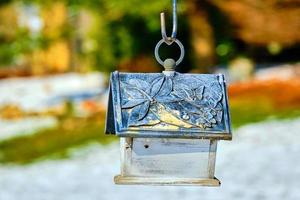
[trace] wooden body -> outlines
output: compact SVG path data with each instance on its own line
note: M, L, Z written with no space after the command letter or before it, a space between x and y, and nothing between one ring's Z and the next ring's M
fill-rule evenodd
M140 184L163 185L196 185L219 186L220 182L214 177L215 162L217 146L217 140L199 139L189 139L143 138L120 138L121 156L121 175L115 177L116 184Z

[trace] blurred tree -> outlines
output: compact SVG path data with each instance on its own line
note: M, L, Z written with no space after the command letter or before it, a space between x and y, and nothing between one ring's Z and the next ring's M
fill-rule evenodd
M73 0L19 0L11 1L0 0L0 7L0 66L21 65L39 67L49 71L64 71L68 70L83 71L94 69L107 72L117 69L135 71L155 71L159 69L153 55L153 50L156 44L161 39L159 13L165 9L171 14L171 0L162 0L158 1L150 0L128 0L124 1L116 0L91 0L87 1ZM179 2L179 22L178 37L184 44L187 50L187 54L184 62L180 67L179 71L188 71L196 66L199 71L207 72L216 64L227 64L234 58L242 55L258 60L263 57L265 61L272 61L279 56L282 60L287 61L298 59L295 52L289 53L288 49L299 49L299 11L300 7L298 0L268 0L264 1L258 0L188 0ZM41 31L31 31L35 27L20 26L19 8L27 10L32 6L38 8L38 14L42 21ZM168 48L164 46L161 53L163 58L178 56L178 48ZM172 23L169 19L167 25L170 33Z
M47 72L65 72L70 70L70 56L71 52L70 43L70 28L68 18L68 13L67 8L65 4L60 2L53 2L53 3L40 6L40 16L43 22L43 26L41 30L42 36L48 41L44 48L33 51L30 55L31 63L30 67L34 74L39 74Z
M0 20L1 18L0 25L0 58L1 62L0 65L4 65L11 62L15 59L16 52L17 50L11 46L5 44L10 43L16 40L18 33L16 30L18 26L17 21L17 12L14 6L10 5L6 5L1 7L0 8Z
M11 2L13 0L0 0L0 6L3 5L5 5Z
M97 45L91 55L93 55L95 59L95 65L101 68L105 71L110 71L118 67L124 70L147 71L154 71L158 69L153 55L153 51L156 44L160 39L160 26L159 13L164 8L171 9L171 5L169 0L157 1L148 0L144 1L136 0L121 1L117 0L111 0L109 1L102 1L99 3L88 5L96 16L97 15L98 20L94 28L92 35L97 44ZM182 5L180 3L179 15L183 13ZM176 51L172 49L172 52L163 56L165 57ZM182 38L180 32L178 37ZM183 30L181 26L178 30ZM183 24L181 21L180 26ZM185 42L188 41L186 38Z
M228 29L231 29L229 40L220 43L221 45L217 51L220 54L224 53L228 50L235 55L239 52L253 58L258 62L284 62L299 61L299 56L297 55L299 51L300 36L299 32L300 28L300 1L298 0L246 0L213 0L208 2L218 11L216 13L222 14L227 21ZM220 33L227 34L224 31Z
M265 46L275 42L283 46L289 46L300 42L300 36L299 32L300 28L300 0L263 0L265 1L257 0L211 0L212 4L218 7L220 11L226 14L231 22L235 27L236 37L250 44L261 45Z

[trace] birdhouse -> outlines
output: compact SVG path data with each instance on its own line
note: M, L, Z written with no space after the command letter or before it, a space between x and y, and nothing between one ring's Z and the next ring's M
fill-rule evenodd
M219 186L221 182L214 176L217 145L218 140L231 140L230 119L225 81L223 75L207 74L183 74L172 71L165 71L161 73L123 73L115 71L111 76L110 81L109 98L106 128L106 134L115 134L120 137L121 173L114 180L116 184L139 184L162 185L192 185Z

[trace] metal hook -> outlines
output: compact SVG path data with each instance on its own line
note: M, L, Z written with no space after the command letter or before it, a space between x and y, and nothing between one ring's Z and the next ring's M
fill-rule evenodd
M166 33L165 14L163 13L161 13L161 30L162 38L157 44L154 52L156 60L162 65L164 66L164 63L161 59L159 55L159 49L162 44L165 43L168 45L170 45L174 43L174 42L179 46L180 50L181 53L179 59L175 62L176 66L180 64L183 61L185 53L184 47L181 42L177 39L176 40L177 32L177 0L173 0L172 2L173 8L173 28L171 37L168 37Z
M166 33L165 15L164 13L161 13L161 31L162 37L165 43L169 45L170 45L176 40L177 32L177 0L173 0L173 4L172 2L173 8L173 28L171 37L168 37Z

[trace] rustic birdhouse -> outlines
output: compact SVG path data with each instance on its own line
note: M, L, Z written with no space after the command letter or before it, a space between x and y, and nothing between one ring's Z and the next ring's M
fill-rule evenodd
M220 181L214 177L217 145L218 140L231 140L230 119L225 81L223 75L207 74L181 74L166 68L163 73L126 73L116 72L112 73L110 81L109 98L106 129L106 134L115 134L120 137L121 165L121 174L114 178L116 184L139 184L162 185L193 185L220 186Z
M121 165L121 174L115 177L115 184L139 184L162 185L191 185L220 186L220 181L214 177L217 144L218 140L230 140L231 136L229 110L224 75L202 74L183 74L175 72L175 67L181 63L185 54L184 45L176 38L177 32L177 0L172 0L173 10L173 31L171 37L166 36L165 15L161 13L162 38L157 44L154 52L156 60L166 69L161 73L127 73L115 72L111 75L106 129L106 134L115 134L120 137ZM164 43L169 46L174 43L180 47L180 57L176 62L172 59L167 59L163 62L159 55L159 48Z

